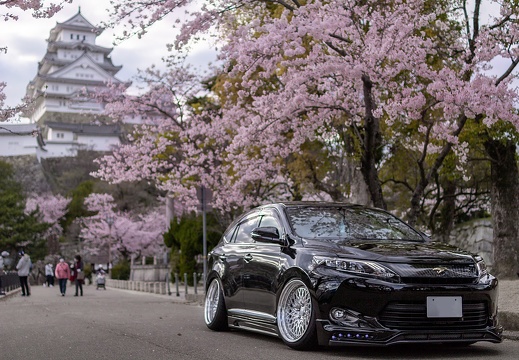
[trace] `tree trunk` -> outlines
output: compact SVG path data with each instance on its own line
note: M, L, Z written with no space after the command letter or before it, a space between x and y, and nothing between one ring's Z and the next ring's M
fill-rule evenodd
M494 265L492 271L497 277L506 279L517 278L519 243L519 174L516 157L516 145L511 141L504 142L491 139L485 142L485 148L491 159L491 205L493 229L494 255Z
M440 222L439 226L435 226L434 221L434 215L436 214L431 214L432 216L430 223L430 229L432 229L435 236L439 238L442 243L449 243L451 233L454 226L454 220L456 212L456 186L455 182L447 180L444 186L444 196L443 205L440 211Z
M384 200L382 190L381 183L378 176L378 171L376 167L377 157L377 153L380 149L382 143L380 129L380 120L373 115L375 108L374 101L372 95L372 90L373 84L367 75L363 75L362 79L364 86L365 115L364 124L363 149L361 160L361 171L370 193L373 206L384 209L388 209Z

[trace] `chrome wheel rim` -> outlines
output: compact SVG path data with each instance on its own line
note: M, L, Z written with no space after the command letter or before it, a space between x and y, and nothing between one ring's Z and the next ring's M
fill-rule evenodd
M278 326L280 334L285 341L290 342L295 342L301 339L307 331L310 325L312 310L312 304L310 292L303 282L299 280L292 280L287 284L283 290L279 300L277 313L278 321Z
M214 279L209 286L206 294L204 314L206 324L212 323L216 315L219 304L220 296L220 286L218 280Z

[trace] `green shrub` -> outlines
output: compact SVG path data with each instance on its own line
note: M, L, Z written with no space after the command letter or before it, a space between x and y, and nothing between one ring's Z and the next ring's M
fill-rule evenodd
M92 269L90 264L84 264L84 268L83 270L85 274L85 278L88 279L89 279L90 283L92 283Z
M111 271L111 277L112 279L123 280L129 280L130 276L130 262L126 260L123 260L118 263L114 265Z
M193 272L203 272L199 268L203 264L197 264L196 257L203 252L202 216L193 212L190 214L185 214L180 218L174 217L171 222L169 230L164 235L164 241L167 247L171 248L170 256L172 271L172 277L174 280L174 274L178 273L182 283L184 280L184 273L187 273L189 283L193 283ZM208 212L207 217L207 240L207 250L210 251L218 242L223 231L214 214Z

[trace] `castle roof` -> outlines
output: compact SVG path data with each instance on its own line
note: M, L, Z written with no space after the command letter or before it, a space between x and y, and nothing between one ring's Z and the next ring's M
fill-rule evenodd
M68 30L88 32L92 32L98 35L102 33L104 29L93 25L82 15L80 9L79 9L77 14L72 17L64 22L57 22L55 27L50 31L50 35L48 41L55 41L58 35L61 31L66 29Z
M101 125L83 124L65 123L51 122L47 122L46 125L49 128L56 130L69 131L78 134L89 135L104 136L110 136L117 135L117 136L121 134L121 128L117 125Z
M29 124L15 124L1 123L0 126L0 135L32 135L36 134L37 130L37 125L33 123Z

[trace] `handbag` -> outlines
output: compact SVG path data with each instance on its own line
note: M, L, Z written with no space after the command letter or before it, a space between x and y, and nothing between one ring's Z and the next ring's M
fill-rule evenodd
M77 280L83 280L85 279L85 275L84 271L78 271L77 274Z

